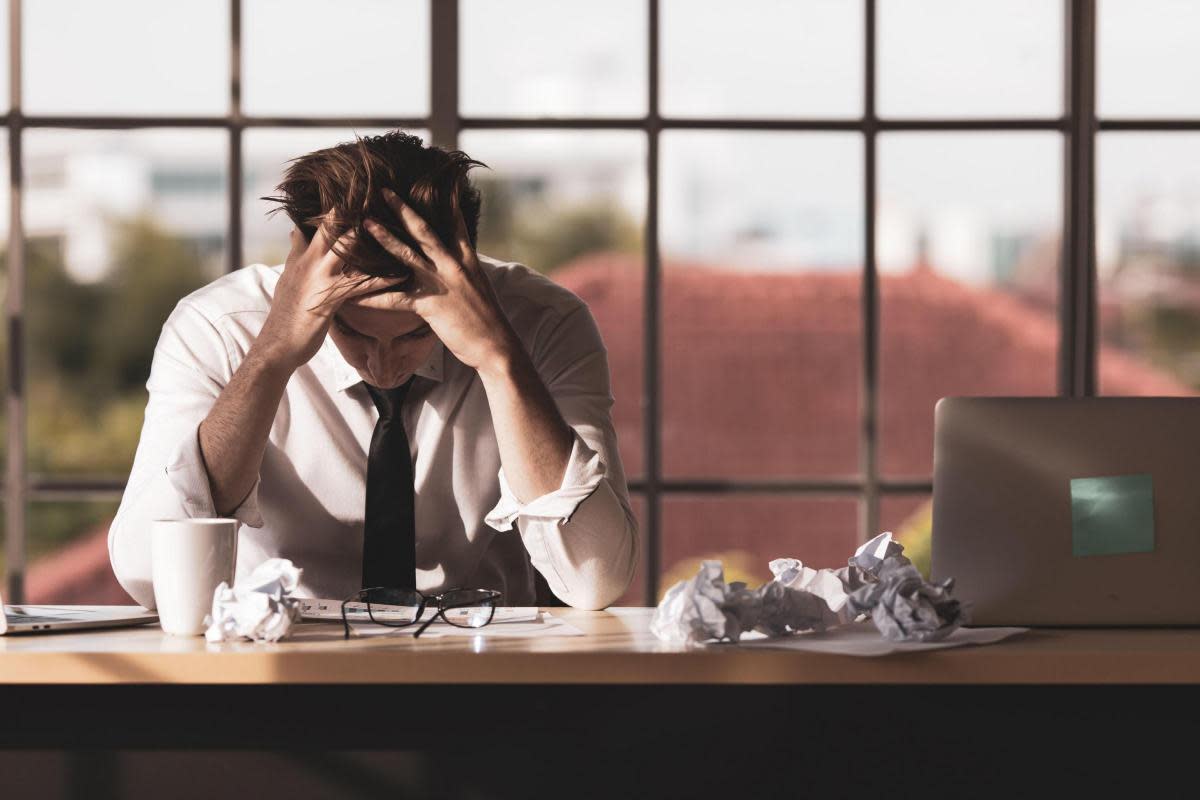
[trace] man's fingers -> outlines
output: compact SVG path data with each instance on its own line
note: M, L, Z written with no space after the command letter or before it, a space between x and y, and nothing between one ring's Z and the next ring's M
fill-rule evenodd
M308 246L308 243L299 228L294 226L291 230L289 236L289 241L290 245L289 252L285 260L285 265L291 264L304 253Z
M368 278L346 278L349 283L343 296L343 300L354 298L360 298L365 295L386 290L407 280L409 276L372 276ZM388 294L400 294L398 291Z
M348 252L353 245L356 239L353 229L340 236L335 244L327 247L319 263L320 270L327 275L341 273L343 263L341 254ZM314 236L314 243L317 237Z
M347 304L357 307L387 311L415 311L416 298L402 292L393 291L354 297L347 300Z
M363 223L368 232L392 255L405 264L415 269L434 269L433 265L428 259L400 240L383 226L374 220L368 219Z
M383 194L390 207L422 249L428 258L433 259L436 255L445 251L444 246L436 233L421 216L390 189L384 187Z
M331 232L327 221L323 221L317 228L311 241L308 247L307 252L318 258L325 255L330 251L332 244ZM326 212L325 219L329 221L331 212Z
M386 277L358 275L346 275L330 285L325 290L318 305L334 310L349 301L356 301L373 292L380 292L401 283L406 280L406 276L392 276Z
M468 264L472 261L473 250L461 206L459 193L460 187L456 184L452 193L451 202L456 227L455 236L460 258L463 264Z

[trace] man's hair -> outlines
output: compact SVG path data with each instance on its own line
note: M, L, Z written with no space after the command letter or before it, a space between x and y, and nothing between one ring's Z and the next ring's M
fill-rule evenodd
M344 271L373 276L409 276L412 270L386 251L362 225L368 216L378 222L420 254L421 250L380 193L387 186L427 221L447 246L454 250L456 226L453 203L455 192L472 247L476 240L481 204L480 192L471 184L468 173L476 166L487 166L463 153L424 145L420 139L397 130L376 136L362 137L292 159L277 190L278 196L261 198L278 204L271 214L282 209L310 242L319 225L325 220L333 242L349 231L354 231L354 241L348 248L334 247L344 264ZM408 280L395 288L406 288Z

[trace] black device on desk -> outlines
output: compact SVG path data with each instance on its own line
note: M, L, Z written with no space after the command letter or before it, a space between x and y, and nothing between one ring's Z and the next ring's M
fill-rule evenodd
M955 577L955 595L970 604L973 625L1103 626L1124 625L1198 625L1200 617L1200 398L945 398L936 407L931 575L934 580Z

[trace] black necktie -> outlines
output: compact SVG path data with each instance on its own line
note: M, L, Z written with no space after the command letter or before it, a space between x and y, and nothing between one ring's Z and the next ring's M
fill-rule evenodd
M380 415L373 434L369 452L366 489L362 582L364 588L379 586L416 589L415 570L415 531L413 469L408 440L403 424L402 409L404 400L412 381L411 377L406 383L393 389L383 390L366 384Z

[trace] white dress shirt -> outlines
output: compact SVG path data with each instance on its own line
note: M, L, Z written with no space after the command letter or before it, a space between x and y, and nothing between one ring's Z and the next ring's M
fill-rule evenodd
M578 297L528 268L479 256L501 304L575 438L559 490L523 503L510 491L503 472L487 397L477 374L438 343L417 373L402 412L414 460L417 588L428 593L459 587L499 589L508 605L533 605L536 568L557 597L576 608L601 608L617 600L631 580L637 557L637 531L612 423L607 355L591 313ZM236 575L244 575L267 557L287 557L303 570L301 596L343 598L360 589L367 456L378 413L361 378L328 336L316 356L292 375L275 416L258 481L233 516L241 521ZM198 438L199 426L251 347L265 321L282 266L253 265L224 276L181 300L165 323L153 357L144 425L127 487L109 533L109 555L118 581L138 603L153 608L150 539L153 520L217 516Z

